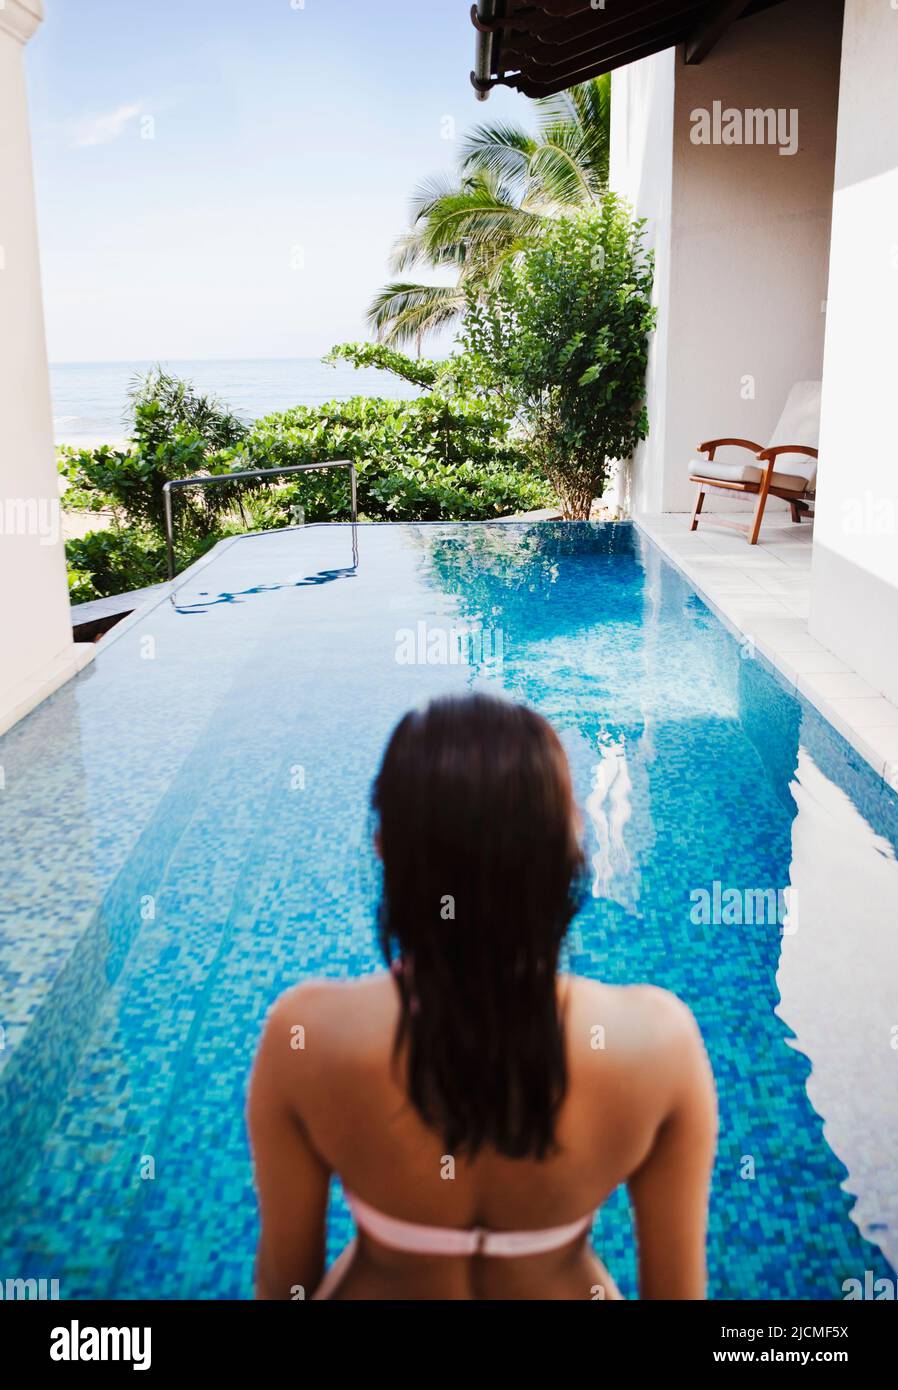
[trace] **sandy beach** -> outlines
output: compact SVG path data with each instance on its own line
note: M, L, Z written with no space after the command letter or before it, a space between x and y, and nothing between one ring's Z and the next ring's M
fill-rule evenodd
M105 445L115 449L125 449L127 441L124 435L116 437L107 435L99 435L97 436L59 436L54 439L56 447L69 447L75 449L95 449Z

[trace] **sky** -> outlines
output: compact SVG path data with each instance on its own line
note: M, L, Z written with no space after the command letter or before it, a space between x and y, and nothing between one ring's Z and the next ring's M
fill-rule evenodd
M393 239L406 227L409 196L423 177L453 169L461 136L483 120L532 121L527 99L502 88L478 104L469 80L476 43L466 0L64 0L45 0L46 19L26 51L49 356L52 362L319 356L336 342L370 337L364 314L374 292L390 278L388 258Z

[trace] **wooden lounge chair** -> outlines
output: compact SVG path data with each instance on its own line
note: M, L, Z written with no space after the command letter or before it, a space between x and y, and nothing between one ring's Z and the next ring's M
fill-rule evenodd
M789 502L793 522L800 523L814 497L817 467L821 394L821 382L798 382L791 391L781 417L768 447L740 438L721 438L699 445L699 452L708 454L707 464L698 465L689 477L699 488L690 530L697 529L707 488L715 488L758 497L753 520L748 526L713 515L713 524L735 529L747 535L750 545L757 543L768 496L773 495ZM755 460L743 463L715 462L716 450L724 446L735 446L754 453Z

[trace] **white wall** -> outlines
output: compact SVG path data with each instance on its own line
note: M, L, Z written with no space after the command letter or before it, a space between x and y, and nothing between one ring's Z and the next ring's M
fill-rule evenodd
M633 512L650 512L662 509L668 349L670 316L666 311L669 293L674 97L677 54L672 48L642 61L616 70L612 76L610 186L627 199L646 222L645 244L656 256L653 301L658 308L658 326L651 340L647 373L647 390L650 407L650 434L638 447L632 467L623 469L616 486L621 501Z
M41 0L8 0L0 6L0 361L0 732L83 665L93 649L73 645L62 542L58 534L58 496L43 319L23 58L24 45L42 18Z
M703 64L686 65L681 51L675 56L672 111L662 113L643 145L617 136L612 158L612 185L629 194L637 189L636 208L651 215L658 179L652 171L666 158L670 161L669 260L660 283L661 329L655 351L665 359L649 379L649 411L654 440L639 452L630 473L633 510L690 510L695 490L687 478L699 441L732 434L767 442L794 381L820 378L822 368L842 13L842 0L790 0L786 3L734 24ZM716 99L726 108L798 110L798 151L782 156L774 145L694 144L691 113L698 109L712 110ZM614 98L638 88L644 106L670 103L670 74L640 62L615 81ZM619 109L612 120L628 119ZM732 494L721 505L733 508Z
M898 370L898 12L882 0L846 0L822 419L809 630L891 700L898 704L898 413L896 409L896 374Z

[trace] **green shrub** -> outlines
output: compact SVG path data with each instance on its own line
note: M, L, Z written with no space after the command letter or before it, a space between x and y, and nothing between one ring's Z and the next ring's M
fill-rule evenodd
M380 343L365 343L353 342L334 346L322 361L331 364L342 360L350 363L357 368L376 368L390 373L423 389L431 389L437 381L440 366L437 362L421 358L413 359Z
M511 441L507 415L496 402L425 395L409 402L358 397L314 408L302 407L259 421L230 462L239 467L274 467L346 459L354 461L358 472L359 514L366 519L397 521L483 519L551 504L552 490L537 478L517 446ZM312 473L278 487L273 497L278 524L288 524L300 506L308 523L347 518L350 486L345 472Z
M132 430L130 446L124 450L105 446L93 449L61 449L59 467L68 484L62 503L67 510L111 510L118 528L149 528L160 536L164 534L164 484L169 481L209 473L216 453L235 447L247 434L248 428L215 399L196 393L190 384L157 369L135 379L130 391ZM236 505L238 488L222 485L210 490L181 491L177 501L179 533L189 549L218 531L218 519Z
M649 334L653 326L651 256L643 250L644 222L632 218L625 204L613 194L606 194L598 209L556 219L548 225L536 245L505 266L494 292L469 303L462 336L469 358L487 380L516 404L526 432L525 449L540 471L558 489L567 517L587 517L593 497L602 494L612 462L627 458L649 427L645 407L645 376Z
M110 532L94 532L68 546L73 601L139 588L165 578L164 484L173 479L350 459L357 467L359 512L361 519L392 521L479 520L550 505L552 489L537 477L513 436L510 410L498 395L480 391L471 364L453 358L447 363L418 362L377 346L349 344L332 352L360 366L377 365L419 385L424 393L413 401L358 397L317 407L301 406L245 426L221 405L157 369L132 389L133 429L129 448L62 449L59 467L68 484L62 504L69 510L110 511L114 525ZM224 535L307 522L346 520L349 515L349 478L342 469L271 482L218 484L214 488L176 491L173 500L177 568L184 568Z
M133 528L129 529L88 532L84 537L67 541L65 549L69 568L70 598L73 603L79 603L144 587L163 581L166 577L166 562L165 547L153 533Z
M67 571L69 599L72 604L78 604L90 601L100 596L93 586L91 574L87 571L75 568L73 564L69 563Z
M237 444L247 433L249 427L214 397L196 392L190 382L166 372L158 366L145 374L136 376L128 393L133 420L132 437L140 450L149 455L167 447L179 434L200 439L208 451Z

